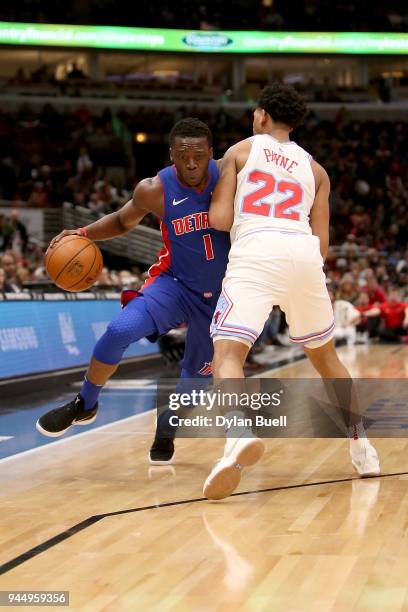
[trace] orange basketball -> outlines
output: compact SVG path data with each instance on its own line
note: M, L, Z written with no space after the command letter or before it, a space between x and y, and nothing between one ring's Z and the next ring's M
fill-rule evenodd
M103 259L100 250L96 244L86 237L77 235L68 235L59 240L53 248L49 248L45 257L45 264L48 274L55 284L62 289L72 292L77 292L85 290L91 287L96 281L103 267Z

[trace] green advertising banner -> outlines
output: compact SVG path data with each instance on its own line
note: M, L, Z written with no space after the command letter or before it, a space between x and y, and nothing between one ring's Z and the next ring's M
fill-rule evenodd
M215 31L196 31L163 29L96 26L80 26L0 22L0 44L11 45L22 45L89 48L143 51L227 53L314 53L363 54L408 54L408 34L393 33L341 32L334 33L304 32Z

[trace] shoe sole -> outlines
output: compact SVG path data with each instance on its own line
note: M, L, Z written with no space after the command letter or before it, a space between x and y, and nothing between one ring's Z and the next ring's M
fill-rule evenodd
M232 451L232 456L226 458L224 466L217 471L212 477L211 473L204 484L203 493L208 500L219 500L230 496L240 483L242 469L253 465L259 461L263 455L265 450L264 444L260 439L250 441L244 446L239 451L235 456Z
M174 463L175 459L175 453L173 453L172 457L168 460L155 460L151 458L150 453L148 456L148 460L151 465L156 466L162 466L171 465Z
M56 432L52 432L45 429L41 426L38 419L36 423L36 428L38 432L47 437L51 437L53 438L62 436L72 425L85 426L93 423L96 419L96 415L90 419L79 421L75 421L67 428L63 430Z
M361 474L353 460L352 463L354 469L358 475L362 478L366 478L378 476L381 474L381 470L379 468L378 471L373 471Z

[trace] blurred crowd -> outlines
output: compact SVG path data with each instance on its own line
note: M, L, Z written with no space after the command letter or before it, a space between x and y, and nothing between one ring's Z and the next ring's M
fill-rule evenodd
M379 252L374 248L359 250L351 234L343 245L330 249L325 266L327 287L333 306L336 327L335 338L348 344L365 343L376 340L388 343L408 343L408 249L390 252ZM290 345L288 332L284 315L278 308L274 308L266 324L258 344Z
M36 289L42 290L55 289L47 274L44 264L44 247L28 233L26 226L21 220L18 210L13 210L9 213L2 213L0 207L0 293L18 293L25 290ZM139 289L148 275L138 265L131 265L127 269L113 270L104 267L96 284L95 288L120 290L126 288Z
M27 283L38 281L47 281L48 277L45 270L43 260L43 250L40 245L32 245L32 247L23 254L21 250L8 248L2 252L0 249L0 293L17 293L22 291L27 287Z
M59 112L50 105L45 105L41 113L34 113L27 106L14 113L0 113L0 197L7 200L22 200L34 207L59 206L64 199L83 205L103 201L113 209L129 196L128 188L132 183L130 160L132 156L132 148L127 147L127 140L132 140L131 134L125 134L119 119L114 119L108 110L101 117L92 117L88 109L82 107L73 112ZM105 178L109 183L109 188L104 182Z
M90 208L96 217L116 210L131 197L134 184L143 177L155 175L158 169L168 163L168 134L175 121L189 114L195 114L208 123L216 137L214 155L220 158L229 146L252 132L252 112L248 110L241 114L232 114L223 109L216 112L209 110L194 111L181 107L175 111L163 108L143 108L131 113L123 110L117 113L106 110L101 116L94 115L84 106L72 111L59 112L49 103L39 115L25 107L13 113L0 113L0 199L25 202L34 207L58 207L65 201ZM313 112L292 137L326 167L331 179L332 244L342 244L350 234L355 243L353 248L362 247L390 251L401 248L406 242L408 183L408 124L403 122L355 121L342 108L334 121L322 121ZM146 222L157 227L157 222L150 218ZM139 143L133 137L138 134L142 136Z
M326 263L326 272L339 330L347 328L344 339L351 342L377 337L385 341L406 341L405 304L408 300L408 252L407 247L408 207L408 126L405 122L355 121L342 109L334 121L322 121L313 112L292 137L324 165L331 178L331 248ZM26 108L0 116L0 198L13 201L24 200L34 207L60 206L63 201L91 209L95 218L118 209L130 198L135 181L152 174L168 162L167 135L175 121L189 114L183 107L175 111L146 108L130 113L123 111L115 115L107 111L97 118L85 107L61 113L48 104L40 115ZM32 242L16 211L2 216L0 207L0 290L15 291L26 282L46 279L40 246ZM215 158L219 158L232 143L251 133L252 113L248 111L238 116L222 110L216 113L208 111L195 113L216 133ZM138 288L143 281L143 273L135 267L131 272L103 270L100 286L131 287ZM282 314L273 311L264 336L269 343L285 343L285 326ZM134 134L140 132L146 134L146 140L134 147ZM150 218L146 222L157 227L157 220ZM383 333L388 329L398 330L395 334Z
M408 30L408 18L405 0L392 0L387 3L370 3L366 0L355 2L348 0L307 0L300 2L293 0L235 0L232 6L220 0L208 0L190 4L187 0L171 0L159 6L155 3L147 3L141 11L137 3L126 5L125 11L118 10L117 2L113 0L83 0L79 3L74 0L21 0L18 4L5 3L0 8L0 20L57 23L61 23L61 15L64 15L63 23L78 24L117 25L171 28L188 28L208 30L215 29L246 29L308 31L398 31L403 32Z
M385 342L408 343L408 247L404 252L378 253L375 249L371 249L361 256L355 251L350 252L349 243L354 244L350 236L348 242L341 246L344 254L340 256L331 250L326 263L327 285L333 305L336 326L335 337L350 344L365 343L375 339ZM0 292L15 293L32 288L33 284L46 290L49 280L44 267L43 250L38 244L23 241L16 239L19 224L17 216L13 215L15 226L14 235L9 233L13 241L4 243L6 248L0 251ZM139 289L148 275L137 266L132 265L129 269L113 270L104 267L95 286L96 289L110 289L119 291L123 289ZM278 308L274 308L254 351L266 344L282 346L290 344L287 327L284 315ZM9 223L11 219L6 217L5 224ZM10 248L14 242L14 248Z
M342 246L343 256L337 257L330 253L326 263L327 283L330 296L333 304L336 327L335 337L350 344L358 342L366 343L371 339L377 338L385 342L408 342L408 249L406 244L404 250L389 252L379 252L374 249L368 249L359 255L355 248L355 241L351 234Z

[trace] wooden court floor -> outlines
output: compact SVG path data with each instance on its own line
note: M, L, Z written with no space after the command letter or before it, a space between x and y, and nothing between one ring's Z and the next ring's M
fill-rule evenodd
M48 448L0 462L0 563L5 571L0 577L0 590L65 590L70 592L70 609L89 611L264 611L408 611L408 439L377 439L375 443L381 457L383 476L359 481L351 467L346 439L276 439L268 441L264 460L244 475L238 494L219 503L202 500L202 484L216 458L222 453L223 440L177 440L177 461L173 467L151 468L146 461L154 425L152 413L148 413ZM404 378L408 375L408 348L369 346L342 348L340 354L355 376ZM274 372L270 376L306 377L314 375L308 363L302 361Z

